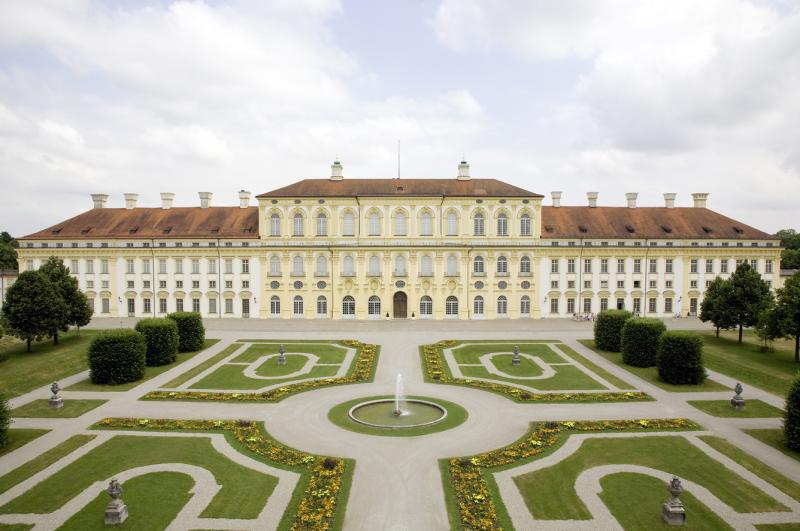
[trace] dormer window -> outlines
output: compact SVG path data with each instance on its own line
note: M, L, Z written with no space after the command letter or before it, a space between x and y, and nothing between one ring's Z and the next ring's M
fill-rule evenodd
M736 226L734 226L733 229L737 234L743 234L744 230Z
M588 227L587 227L584 225L579 225L578 228L581 233L588 233Z
M626 225L625 228L627 232L632 234L636 232L635 227L631 225Z
M661 227L664 232L667 233L672 233L672 229L671 227L666 225L662 225Z
M82 235L83 234L87 234L91 231L92 227L85 227L80 231Z
M170 234L173 228L171 226L164 229L163 230L163 234Z
M710 227L704 226L702 226L702 230L707 234L711 234L713 231Z

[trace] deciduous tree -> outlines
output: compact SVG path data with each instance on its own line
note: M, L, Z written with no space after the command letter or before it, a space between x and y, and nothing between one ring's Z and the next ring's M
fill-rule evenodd
M63 304L61 297L56 294L51 282L44 274L38 271L27 271L20 274L15 283L7 290L5 302L2 309L3 317L10 334L27 342L27 351L30 352L31 342L46 336L54 328L58 326Z
M729 279L731 291L725 302L725 310L733 326L737 326L739 331L738 342L742 343L743 327L755 327L762 312L768 309L772 303L772 295L768 286L758 273L746 262L742 262Z

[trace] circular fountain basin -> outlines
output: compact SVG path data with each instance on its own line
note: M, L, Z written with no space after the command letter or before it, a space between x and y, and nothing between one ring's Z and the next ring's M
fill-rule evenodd
M348 412L349 417L354 421L364 425L379 428L406 428L426 426L439 422L447 417L447 409L433 402L417 399L404 399L402 408L404 413L400 415L395 414L396 407L394 399L388 398L368 401L354 405Z

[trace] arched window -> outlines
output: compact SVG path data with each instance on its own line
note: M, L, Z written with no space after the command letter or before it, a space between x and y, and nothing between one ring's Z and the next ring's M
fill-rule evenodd
M281 232L281 224L280 217L277 213L273 213L270 218L270 236L280 236Z
M316 261L316 274L322 276L327 275L328 265L327 258L323 255L318 255Z
M530 315L530 297L526 295L521 297L520 306L520 312L522 316L527 317Z
M521 216L520 221L520 236L531 236L531 220L529 215L526 213Z
M458 276L458 261L455 255L452 254L447 256L447 276Z
M355 316L355 299L351 296L348 295L343 298L342 305L342 313L344 317L351 317L351 318Z
M433 265L431 256L426 254L422 256L421 260L421 264L420 275L423 276L432 276L433 272Z
M381 318L381 302L379 297L373 294L368 300L368 315L372 318Z
M531 270L531 262L529 257L524 255L521 259L520 264L520 273L526 274L530 274Z
M497 312L498 316L507 316L507 300L506 296L502 295L497 298Z
M432 317L432 301L431 297L426 295L420 299L420 308L419 312L421 318L428 317Z
M483 214L479 212L475 215L474 220L474 236L483 236L485 232L484 223L484 218Z
M483 274L484 272L484 260L482 256L476 256L473 261L473 272L476 274Z
M280 299L278 295L273 295L270 299L270 315L274 317L280 316Z
M406 260L403 255L399 255L395 257L395 275L403 276L406 275Z
M327 300L325 296L320 295L317 299L316 310L317 308L317 317L327 317L328 310L327 309Z
M497 236L508 236L508 221L507 217L505 213L501 213L497 219Z
M349 211L344 213L343 221L342 236L355 236L355 229L354 216L352 212Z
M302 214L298 212L294 215L293 222L293 236L304 236L304 218Z
M420 236L433 236L433 222L431 213L427 211L422 213L420 220Z
M405 236L407 231L406 226L406 214L402 211L398 211L395 213L394 226L394 236Z
M484 312L484 300L482 296L479 295L474 298L473 311L474 316L483 316Z
M302 317L304 313L304 307L303 300L302 296L296 295L293 300L293 317Z
M324 212L320 212L317 216L316 221L316 236L328 236L328 228L327 217Z
M380 216L378 212L372 212L369 216L369 236L381 236L381 221Z
M378 255L372 255L369 259L369 276L380 276L380 261Z
M292 275L304 275L304 268L303 259L301 255L294 255L293 260Z
M350 254L344 257L343 261L342 274L346 276L352 276L355 274L354 269L354 259Z
M271 255L270 258L270 270L269 268L270 275L281 275L281 268L280 257L277 255Z
M451 212L447 216L446 236L458 236L458 218L455 212Z
M446 300L445 307L445 315L449 317L458 317L458 301L457 297L453 296L448 296Z
M508 266L507 259L506 257L502 255L498 257L497 264L497 273L500 274L507 274L508 270Z

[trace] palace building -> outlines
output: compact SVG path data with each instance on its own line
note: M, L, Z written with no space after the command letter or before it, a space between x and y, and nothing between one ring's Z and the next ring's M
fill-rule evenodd
M250 206L250 192L239 192L240 206L211 207L211 193L201 191L199 207L172 207L174 193L161 193L161 207L139 207L136 193L125 194L125 208L106 208L107 194L93 194L94 208L55 225L20 239L19 269L35 269L52 254L63 259L100 317L158 316L175 311L198 311L205 317L376 319L395 318L448 319L542 318L592 314L608 308L624 308L646 316L696 315L706 287L716 276L728 277L743 260L749 263L773 286L779 282L780 239L706 208L707 193L692 193L694 207L675 207L675 193L665 193L663 207L637 206L637 193L626 194L627 207L597 206L598 193L590 192L585 206L561 206L561 192L552 192L552 205L543 206L543 196L497 180L470 178L468 163L462 161L452 179L344 179L342 165L335 161L329 179L306 179L257 196L258 206Z

